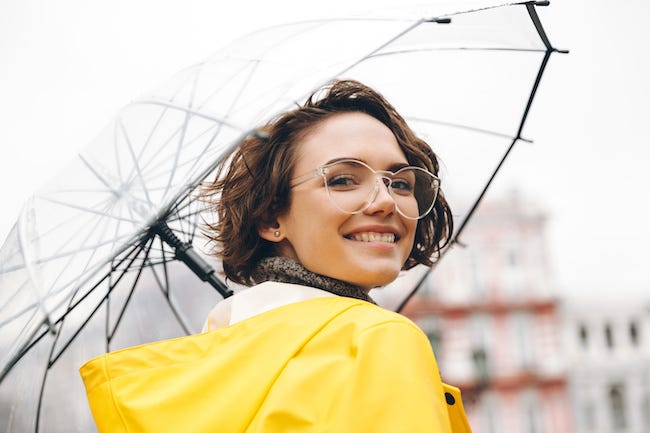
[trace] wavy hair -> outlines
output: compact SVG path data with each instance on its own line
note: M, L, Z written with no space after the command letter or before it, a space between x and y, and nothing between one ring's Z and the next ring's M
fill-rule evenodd
M216 218L215 222L205 224L204 232L213 244L212 252L221 260L227 278L240 284L252 285L251 274L258 261L265 257L277 255L276 244L263 239L258 234L258 228L268 227L279 216L288 210L291 202L290 181L296 161L296 146L306 134L320 122L335 114L349 112L363 112L380 121L391 130L410 165L424 168L437 175L439 170L438 159L429 145L416 136L396 110L376 91L361 83L351 80L336 80L323 87L310 96L304 104L275 118L246 138L236 150L217 167L215 180L202 186L201 197ZM418 221L412 250L404 265L405 270L420 264L431 266L453 233L453 217L444 195L440 190L433 209L428 215Z

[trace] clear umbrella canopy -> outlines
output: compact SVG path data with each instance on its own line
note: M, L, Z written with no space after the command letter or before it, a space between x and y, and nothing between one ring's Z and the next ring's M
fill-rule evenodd
M432 6L394 10L373 16L303 22L264 29L234 42L203 62L181 71L168 84L126 105L92 144L29 201L0 251L0 424L7 431L89 431L93 429L77 369L84 361L105 351L198 331L207 311L227 292L207 265L220 266L202 253L206 242L199 229L205 216L196 197L197 186L209 176L214 166L247 135L277 114L303 101L314 89L334 78L353 78L380 90L442 159L442 186L456 218L458 235L511 146L521 140L522 128L543 70L553 49L544 33L535 10L539 3L532 2L459 10L459 6ZM387 304L398 305L410 291L402 287L397 298L384 295Z

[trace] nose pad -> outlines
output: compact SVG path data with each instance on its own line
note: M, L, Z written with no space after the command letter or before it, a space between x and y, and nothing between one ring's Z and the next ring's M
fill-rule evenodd
M369 199L367 209L372 213L379 211L384 211L388 213L392 212L396 207L395 199L390 191L390 179L383 177L378 177L372 194ZM384 188L381 187L383 183Z

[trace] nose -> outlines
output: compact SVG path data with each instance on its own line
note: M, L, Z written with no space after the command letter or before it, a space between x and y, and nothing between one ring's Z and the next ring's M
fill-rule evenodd
M363 213L372 215L375 214L383 214L388 215L394 212L396 207L395 201L389 190L390 180L382 177L377 177L376 181L375 190L370 204Z

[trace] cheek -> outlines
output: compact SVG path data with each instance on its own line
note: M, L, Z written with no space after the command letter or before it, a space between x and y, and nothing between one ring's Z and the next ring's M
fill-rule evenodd
M417 221L410 220L406 220L405 225L407 233L408 233L406 237L408 240L408 242L405 242L405 249L408 249L406 259L409 255L415 241L415 236L417 229Z
M326 245L337 235L341 226L349 215L342 214L333 207L326 196L322 197L322 194L313 194L305 197L301 196L295 198L289 212L279 219L286 229L286 234L290 242L296 246L305 244L313 248L315 242L323 243Z

